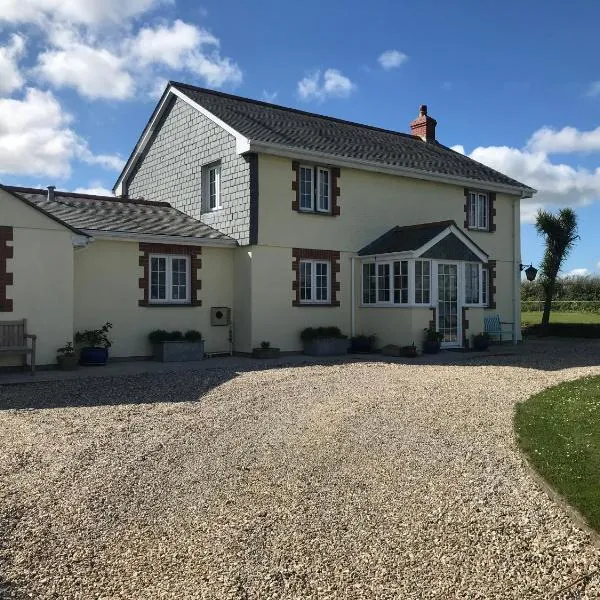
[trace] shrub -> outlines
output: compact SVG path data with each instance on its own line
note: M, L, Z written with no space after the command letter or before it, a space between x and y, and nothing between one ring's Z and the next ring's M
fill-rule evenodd
M198 342L202 340L202 335L199 331L193 330L188 330L184 335L185 340L191 342Z
M359 353L364 352L368 353L373 352L375 345L376 339L376 335L364 335L360 334L351 338L351 352Z
M60 356L73 356L75 355L75 351L72 342L67 342L64 347L57 349L57 355Z
M438 343L442 341L444 337L442 333L437 331L434 327L424 328L425 336L425 342L438 342Z
M315 328L311 327L305 328L300 335L302 341L306 343L321 339L335 338L342 339L348 337L342 333L338 327L331 326L329 327L319 327Z
M522 332L524 336L534 335L539 336L574 337L593 339L600 339L600 324L585 324L551 323L545 327L538 324L523 328Z
M112 325L110 322L106 322L100 329L92 330L85 330L81 332L76 332L75 337L76 343L83 344L93 347L111 348L112 343L108 336L108 332L112 329Z

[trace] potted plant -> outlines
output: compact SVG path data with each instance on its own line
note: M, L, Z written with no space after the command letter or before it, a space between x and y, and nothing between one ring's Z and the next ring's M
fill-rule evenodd
M85 365L105 365L108 359L108 350L112 344L108 336L110 329L112 329L112 324L108 321L99 329L76 332L75 337L76 344L83 344L80 353L80 364Z
M280 354L280 349L277 347L271 347L270 342L265 340L261 342L260 347L253 348L252 355L255 358L277 358Z
M153 346L153 351L154 359L161 362L172 362L195 361L204 359L204 342L201 333L195 330L189 330L184 334L180 331L153 330L148 336L149 340Z
M72 342L67 342L64 347L59 348L57 351L57 363L58 369L63 370L72 370L76 369L78 360Z
M401 348L402 356L410 358L413 358L418 356L418 352L414 342L409 345L404 346Z
M439 333L432 325L424 330L425 332L425 336L423 344L423 352L427 354L434 354L439 352L441 347L441 343L443 339L443 335L440 331Z
M484 332L483 333L479 333L473 336L473 348L479 351L483 351L488 349L490 344L490 335Z
M347 354L349 344L347 336L343 335L338 327L307 327L301 333L301 338L304 348L304 354L315 356L330 356Z
M375 348L376 336L374 335L364 335L360 334L351 338L350 351L353 353L373 353Z

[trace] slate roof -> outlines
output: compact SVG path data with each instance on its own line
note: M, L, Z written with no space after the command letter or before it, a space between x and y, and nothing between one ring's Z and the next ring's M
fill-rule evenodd
M396 226L391 229L375 240L360 250L358 254L362 256L369 256L379 254L417 250L455 223L451 220L407 226Z
M392 167L402 167L433 174L457 177L483 183L495 183L519 188L531 193L536 192L532 188L451 149L437 142L425 142L415 136L276 105L171 81L172 86L209 111L252 142L272 143L343 158L363 160Z
M139 235L191 237L212 240L234 241L232 239L207 225L177 210L167 203L115 198L110 196L102 196L55 191L53 200L48 199L48 190L7 186L2 186L8 191L19 197L73 229L90 233L99 232L126 233Z

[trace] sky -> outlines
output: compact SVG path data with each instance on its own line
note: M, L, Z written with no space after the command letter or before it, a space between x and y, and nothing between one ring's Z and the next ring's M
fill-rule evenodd
M0 181L6 184L108 193L147 121L168 79L172 79L404 132L423 102L438 121L437 140L539 190L538 194L522 203L522 262L538 264L544 247L533 226L537 209L575 208L579 219L581 238L564 267L564 273L600 273L600 244L597 240L600 215L600 37L597 33L600 4L589 0L546 0L487 2L479 0L371 1L306 0L301 4L277 1L111 0L0 0Z

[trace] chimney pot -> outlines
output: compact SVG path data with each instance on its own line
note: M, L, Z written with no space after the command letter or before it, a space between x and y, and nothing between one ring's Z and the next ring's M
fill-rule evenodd
M427 142L434 142L436 139L436 129L437 121L427 114L427 104L422 104L419 108L419 116L410 123L411 130L411 134L418 137Z
M47 188L48 192L47 197L49 201L53 201L54 199L54 197L56 186L50 185L51 186L47 186Z

